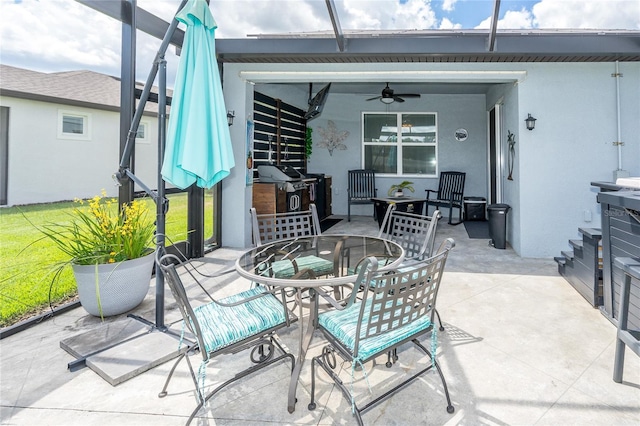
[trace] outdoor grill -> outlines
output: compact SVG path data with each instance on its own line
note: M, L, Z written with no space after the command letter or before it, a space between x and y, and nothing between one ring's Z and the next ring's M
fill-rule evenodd
M302 192L306 187L305 176L293 167L282 165L261 165L257 167L260 182L269 183L276 183L279 189L287 191L287 211L299 211L301 207L302 196Z

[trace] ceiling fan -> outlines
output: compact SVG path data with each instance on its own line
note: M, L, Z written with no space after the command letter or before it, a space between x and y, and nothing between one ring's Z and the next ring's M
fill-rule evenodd
M404 98L419 98L421 94L408 94L410 93L402 94L394 94L394 90L389 87L389 83L386 83L386 87L382 91L380 96L374 97L366 100L369 101L378 99L382 102L386 104L394 103L394 101L399 102L404 102Z

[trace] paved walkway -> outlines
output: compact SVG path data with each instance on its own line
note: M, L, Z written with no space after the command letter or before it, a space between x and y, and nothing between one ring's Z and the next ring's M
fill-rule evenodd
M592 307L558 274L553 260L521 259L511 250L497 250L488 246L486 240L469 240L463 226L453 227L441 222L437 241L450 236L458 242L448 262L437 304L447 331L439 333L439 357L456 411L448 415L439 380L432 371L363 416L367 425L482 425L640 425L640 359L628 350L623 384L613 383L612 376L616 327ZM101 326L99 319L88 316L80 307L0 341L1 404L0 421L2 425L182 425L195 405L195 393L185 364L180 366L165 398L157 398L172 363L165 363L114 387L88 368L71 373L65 368L74 358L59 347L61 340ZM321 372L317 391L318 409L308 412L310 363L303 369L296 412L289 414L286 409L289 365L283 362L239 382L212 400L199 421L202 425L305 424L355 424L348 403ZM400 364L369 373L372 387L393 381L399 371L415 362L413 349L400 352ZM247 359L237 356L211 363L207 369L207 384L226 378ZM348 224L345 219L326 233L376 233L376 227L370 218L358 217ZM213 287L222 293L245 288L249 284L235 275L217 280ZM153 321L153 285L148 298L135 312ZM282 341L295 351L298 335L297 325L281 334ZM234 259L240 251L224 248L209 255L217 259ZM362 399L370 398L365 382L357 372L354 383ZM167 296L167 325L180 320ZM323 345L319 335L312 344L316 354ZM348 367L343 379L350 380ZM220 266L206 263L212 270ZM201 359L193 357L196 367Z

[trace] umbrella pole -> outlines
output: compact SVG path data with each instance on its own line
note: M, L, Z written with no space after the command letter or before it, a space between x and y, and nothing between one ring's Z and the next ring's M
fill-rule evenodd
M168 201L165 196L165 186L161 174L166 138L166 66L165 53L180 22L174 17L167 30L159 48L144 87L129 130L119 166L119 170L113 176L115 181L120 185L129 179L140 186L154 201L156 205L156 248L163 251L165 247L165 221L168 208ZM159 107L158 122L158 163L157 190L153 191L149 188L128 169L139 125L155 79L159 75L159 86L158 103ZM155 327L159 329L165 330L164 317L164 278L161 272L156 269L156 304ZM177 10L176 14L185 6L188 0L182 0Z
M172 38L179 24L178 20L174 17L167 30L157 53L150 72L145 83L140 99L131 124L119 166L119 171L114 174L114 178L119 182L123 182L131 176L127 172L128 167L140 121L156 77L158 73L159 62L164 60L164 56L170 44ZM188 0L182 0L177 10L176 14L185 6Z
M159 94L158 105L159 109L158 114L158 142L157 187L156 216L157 250L160 252L164 251L165 245L165 231L166 213L168 209L168 201L165 197L165 184L161 172L164 156L164 152L166 140L166 61L163 55L159 61ZM164 277L162 273L156 269L156 312L155 319L157 328L164 329Z

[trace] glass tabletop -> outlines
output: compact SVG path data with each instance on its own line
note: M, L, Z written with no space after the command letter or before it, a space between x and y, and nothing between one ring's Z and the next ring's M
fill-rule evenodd
M278 241L263 245L247 251L236 261L236 269L240 275L253 281L264 284L287 287L317 287L327 285L340 285L354 281L363 262L367 257L374 256L387 268L393 268L401 263L404 257L404 249L397 243L376 237L353 235L322 235Z

